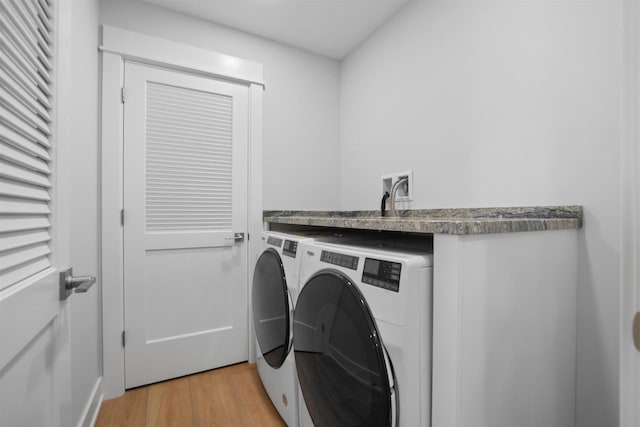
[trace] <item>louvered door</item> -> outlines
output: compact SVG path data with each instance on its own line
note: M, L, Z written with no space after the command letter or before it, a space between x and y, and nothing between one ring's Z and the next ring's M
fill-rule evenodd
M56 137L57 130L65 126L57 119L65 113L58 111L58 97L53 94L61 88L57 84L58 52L65 48L55 48L59 12L55 0L0 0L0 426L68 426L72 424L70 411L71 387L68 302L59 301L59 268L69 267L68 238L68 214L60 202L68 191L65 186L64 171L57 167L56 161L64 150L58 148L66 142Z
M234 232L245 232L247 227L247 177L248 91L246 87L163 69L131 63L125 64L124 144L124 218L126 365L126 388L133 387L246 360L248 355L247 292L246 245L234 240Z

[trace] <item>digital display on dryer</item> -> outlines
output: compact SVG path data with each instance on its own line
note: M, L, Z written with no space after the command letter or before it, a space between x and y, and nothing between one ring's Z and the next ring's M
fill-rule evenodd
M298 243L299 242L289 240L285 240L284 243L283 250L283 254L293 258L296 258Z
M378 275L380 265L380 261L371 259L366 259L364 267L364 273L365 273L376 276Z
M401 264L393 262L368 258L366 257L363 270L362 282L371 285L396 292L399 292L399 287L401 271Z

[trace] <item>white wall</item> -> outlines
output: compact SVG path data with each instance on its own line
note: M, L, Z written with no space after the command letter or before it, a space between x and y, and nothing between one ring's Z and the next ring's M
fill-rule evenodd
M488 1L466 2L415 2L411 3L341 63L341 209L378 209L382 174L413 169L415 182L413 208L581 204L585 207L585 227L580 232L578 310L578 426L615 426L618 419L618 395L621 225L621 82L623 62L623 25L622 2L516 2Z
M267 87L264 96L264 209L337 209L339 202L339 144L338 111L339 65L336 61L286 46L149 4L115 0L101 0L100 23L163 38L258 62L264 64L264 77Z

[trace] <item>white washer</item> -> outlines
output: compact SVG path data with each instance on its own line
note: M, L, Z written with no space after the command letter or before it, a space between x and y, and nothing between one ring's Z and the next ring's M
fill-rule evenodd
M389 243L360 242L356 244L337 244L322 242L310 242L298 248L302 258L300 282L301 286L294 316L294 353L301 393L300 416L301 426L361 426L404 427L429 426L431 415L432 294L433 258L431 249L403 249Z
M343 239L341 237L319 232L286 233L271 231L266 231L262 233L263 248L255 266L252 293L252 307L257 346L257 369L262 382L271 400L285 422L291 427L299 427L299 396L296 370L292 348L293 337L292 326L294 309L299 290L300 244L313 242L315 238L330 241Z

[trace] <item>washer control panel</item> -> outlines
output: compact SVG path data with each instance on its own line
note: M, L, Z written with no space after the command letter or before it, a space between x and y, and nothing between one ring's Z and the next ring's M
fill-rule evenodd
M298 242L290 240L285 240L284 243L283 250L283 254L289 256L293 258L296 258L298 243Z
M399 292L399 287L401 271L401 264L393 262L369 258L366 257L363 270L362 282L378 287L396 292Z
M343 267L354 270L357 270L358 262L359 258L354 256L347 255L333 252L322 250L320 261Z
M278 238L271 236L269 236L267 240L267 244L275 246L279 248L282 246L283 240L283 239Z

